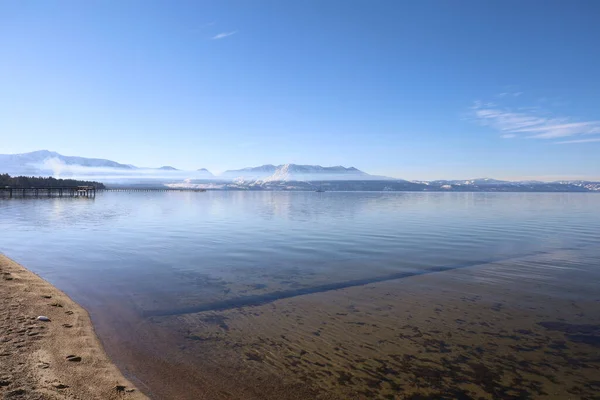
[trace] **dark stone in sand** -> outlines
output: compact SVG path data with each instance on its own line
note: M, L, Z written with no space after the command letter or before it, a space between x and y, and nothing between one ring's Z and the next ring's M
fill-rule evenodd
M65 389L69 387L70 386L65 385L61 383L54 383L51 385L57 389Z
M19 388L6 393L4 396L6 398L10 398L24 395L27 392L24 390L25 389Z
M68 361L75 362L79 362L83 359L81 357L73 355L70 355L66 357L67 362Z
M259 354L253 353L248 352L250 353L246 353L247 359L253 361L261 362L263 361L263 357Z
M338 375L338 383L342 385L346 385L348 383L352 381L353 375L345 372L343 371L337 371Z

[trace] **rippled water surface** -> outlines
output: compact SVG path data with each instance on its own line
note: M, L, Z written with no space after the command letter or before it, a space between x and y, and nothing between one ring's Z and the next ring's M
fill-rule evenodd
M101 303L106 291L134 293L142 311L190 306L245 295L295 289L334 282L377 277L404 271L412 271L435 267L451 267L481 261L491 261L552 250L597 245L600 237L600 196L592 194L387 193L239 192L101 193L96 198L0 199L1 250L88 304Z

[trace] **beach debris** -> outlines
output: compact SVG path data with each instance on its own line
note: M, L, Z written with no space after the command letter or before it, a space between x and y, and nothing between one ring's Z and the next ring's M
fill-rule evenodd
M73 355L68 355L66 358L67 361L74 362L79 362L83 359L79 356Z
M27 392L23 389L21 388L17 388L19 389L16 389L6 393L4 396L6 398L16 397L24 395Z
M56 382L52 383L52 386L56 388L57 389L65 389L69 387L69 386L63 384L59 382Z
M46 322L50 322L51 321L49 317L45 316L39 316L38 315L37 320Z

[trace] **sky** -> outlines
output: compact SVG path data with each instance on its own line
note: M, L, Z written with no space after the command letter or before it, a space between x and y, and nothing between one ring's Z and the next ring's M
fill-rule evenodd
M479 177L506 179L600 179L600 2L595 0L409 1L310 0L300 1L188 1L31 1L0 1L0 153L19 153L47 149L67 155L102 158L149 168L168 165L183 169L207 168L214 172L258 165L287 163L353 166L370 173L408 179L463 179Z

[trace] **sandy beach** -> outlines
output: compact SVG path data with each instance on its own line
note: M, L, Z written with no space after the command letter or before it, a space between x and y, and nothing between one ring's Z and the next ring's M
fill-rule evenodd
M42 399L46 400L81 399L129 399L134 400L147 398L125 378L107 356L97 338L88 313L57 288L15 262L0 254L0 397L6 399ZM47 316L49 321L38 321L37 316Z

